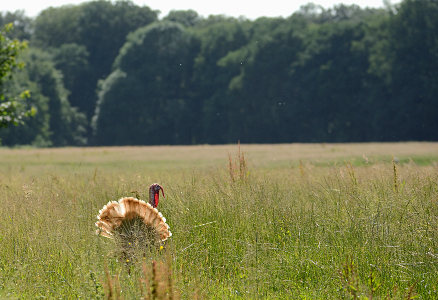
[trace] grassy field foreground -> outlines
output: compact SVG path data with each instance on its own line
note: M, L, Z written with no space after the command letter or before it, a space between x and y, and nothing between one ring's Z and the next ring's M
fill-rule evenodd
M387 298L392 299L438 299L438 143L395 143L386 144L242 145L240 159L237 146L145 147L39 149L0 149L0 298L36 299L40 298L131 299L219 298L345 299ZM145 200L148 185L158 181L164 188L167 197L161 200L159 209L167 219L173 235L163 249L128 264L120 259L112 241L96 236L94 223L99 209L109 201L133 195L136 190Z

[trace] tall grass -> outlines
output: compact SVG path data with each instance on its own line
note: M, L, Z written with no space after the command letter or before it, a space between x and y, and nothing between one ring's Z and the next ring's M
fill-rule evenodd
M381 162L375 157L370 157L371 163L356 165L352 159L320 165L307 158L297 157L280 167L270 168L261 162L251 162L252 152L234 155L236 148L227 161L227 151L223 151L223 160L214 166L182 162L179 168L161 163L152 168L145 157L145 163L132 162L128 157L96 162L91 160L81 165L66 163L71 158L65 153L55 153L53 159L41 158L46 164L26 163L25 149L12 153L8 160L0 165L0 298L30 298L143 299L244 298L362 299L367 298L410 299L417 296L423 299L438 299L438 168L435 160L423 167L412 162L398 164L390 159ZM117 254L113 241L96 236L94 223L98 211L107 201L130 195L136 190L144 200L147 196L147 186L153 182L161 182L167 197L161 200L159 209L167 219L173 235L162 250L128 265Z

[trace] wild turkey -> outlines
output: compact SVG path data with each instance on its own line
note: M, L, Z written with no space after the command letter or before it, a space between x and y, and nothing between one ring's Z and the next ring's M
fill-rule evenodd
M172 235L166 222L166 220L156 208L159 201L159 192L161 191L164 198L164 192L161 186L155 183L150 186L149 191L149 203L132 197L128 197L122 198L118 201L110 201L99 211L98 220L95 224L98 227L97 234L108 238L115 239L122 248L123 253L135 249L152 249L161 244Z

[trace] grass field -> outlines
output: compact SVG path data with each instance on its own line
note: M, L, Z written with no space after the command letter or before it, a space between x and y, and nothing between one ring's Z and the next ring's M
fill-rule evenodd
M120 299L183 299L206 298L229 299L399 299L438 299L438 143L399 143L371 144L242 145L240 159L237 145L211 146L82 148L42 149L0 149L0 299L38 299L42 298L75 299ZM138 192L143 200L147 198L147 186L158 181L164 188L167 197L160 201L159 209L167 219L173 235L162 250L128 264L118 256L113 241L95 235L96 214L109 201Z

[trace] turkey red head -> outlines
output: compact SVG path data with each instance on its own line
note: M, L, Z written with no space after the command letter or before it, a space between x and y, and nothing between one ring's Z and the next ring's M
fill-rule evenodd
M164 198L165 197L163 188L158 184L156 182L149 187L149 203L152 207L156 208L158 205L159 199L159 195L160 189Z

